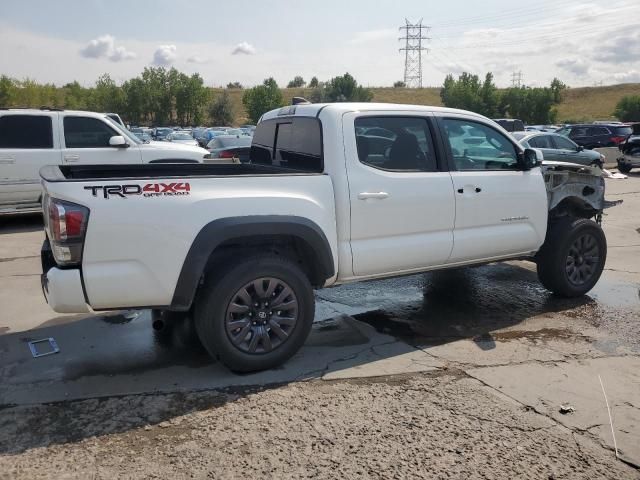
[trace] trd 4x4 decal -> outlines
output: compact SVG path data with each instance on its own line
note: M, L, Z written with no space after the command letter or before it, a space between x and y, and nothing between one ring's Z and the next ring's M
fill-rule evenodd
M114 195L123 198L133 195L141 195L147 197L189 195L190 191L190 183L177 182L175 183L151 183L141 186L136 184L126 185L85 186L84 190L91 190L93 197L100 195L107 199Z

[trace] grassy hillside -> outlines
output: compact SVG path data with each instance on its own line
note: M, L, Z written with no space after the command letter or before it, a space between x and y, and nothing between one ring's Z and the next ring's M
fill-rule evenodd
M622 84L610 86L573 88L565 90L563 102L558 107L558 121L563 122L569 120L573 121L614 120L612 114L618 101L623 97L629 95L640 95L640 84ZM427 105L440 106L441 102L438 88L411 89L405 88L372 88L374 102ZM248 122L242 103L243 90L232 90L230 92L236 113L236 125ZM291 98L295 96L309 96L312 89L298 88L282 89L284 99L286 104L290 104ZM214 94L220 93L223 89L213 89Z

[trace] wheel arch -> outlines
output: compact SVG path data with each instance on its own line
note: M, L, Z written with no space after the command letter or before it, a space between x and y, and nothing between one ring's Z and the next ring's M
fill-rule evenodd
M323 231L315 222L303 217L283 215L228 217L212 221L203 227L195 238L184 261L175 289L170 309L176 311L184 311L190 309L202 277L216 260L226 259L236 251L243 249L254 251L270 251L285 254L295 253L313 286L322 286L327 279L336 274L331 247Z

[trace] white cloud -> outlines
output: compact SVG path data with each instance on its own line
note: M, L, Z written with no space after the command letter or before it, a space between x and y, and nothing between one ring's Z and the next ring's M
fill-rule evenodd
M177 58L177 47L174 45L159 45L153 55L153 63L157 65L168 65L174 62Z
M128 50L124 46L115 46L115 38L108 34L92 40L83 48L79 51L82 57L95 59L106 58L114 62L117 62L125 60L133 59L137 57L136 53Z
M566 58L560 60L555 63L555 65L577 76L583 76L587 74L589 70L589 64L585 60L581 59L572 59Z
M616 37L610 38L605 42L599 46L593 58L599 61L607 63L628 63L640 60L640 31L634 31L627 33L622 33Z
M612 77L615 83L640 83L640 71L636 70L631 70L626 72L614 73Z
M247 42L242 42L238 44L237 44L232 51L232 55L244 54L247 55L252 55L256 53L256 50L254 46L253 46Z
M192 55L188 57L187 57L186 61L189 63L200 64L204 64L209 62L209 60L196 54L197 55Z
M380 29L376 30L372 30L368 31L356 32L350 42L350 43L355 44L364 44L382 40L392 40L399 36L397 29Z

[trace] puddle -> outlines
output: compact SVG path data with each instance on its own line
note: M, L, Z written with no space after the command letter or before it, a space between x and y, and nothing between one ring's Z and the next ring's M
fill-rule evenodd
M463 338L492 341L507 341L511 338L527 338L534 340L566 339L580 337L569 330L546 328L536 331L512 330L515 326L535 316L553 317L557 312L566 317L587 321L593 326L619 323L620 311L634 311L640 304L637 285L610 281L604 276L589 295L572 299L559 298L541 286L531 265L524 262L512 262L423 274L410 277L343 286L321 292L325 301L334 302L333 308L338 309L342 302L351 308L359 302L367 310L353 315L356 319L368 323L381 333L388 334L413 344L439 344ZM487 332L501 332L486 338Z

